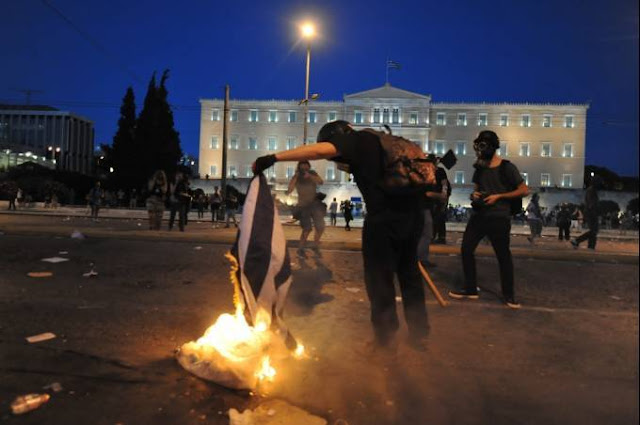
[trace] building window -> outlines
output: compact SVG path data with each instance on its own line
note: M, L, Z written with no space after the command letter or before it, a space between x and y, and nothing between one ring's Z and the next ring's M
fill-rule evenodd
M227 174L228 177L237 177L237 167L234 165L229 165L228 171Z
M424 142L424 146L423 150L424 152L428 152L429 150L429 142L427 141Z
M308 123L316 123L317 121L317 115L315 111L309 111L308 116Z
M457 126L466 126L467 124L467 117L466 113L458 113L457 116Z
M218 121L220 120L219 111L218 109L213 109L211 112L211 121Z
M464 142L456 142L455 153L455 154L459 156L463 156L466 155L466 143Z
M277 141L275 137L269 137L268 140L268 150L272 151L277 150Z
M373 113L373 120L372 118L373 123L380 123L380 109L376 108L374 108Z
M231 110L230 117L230 121L233 122L237 122L238 120L238 111L236 110Z
M542 187L546 187L551 186L551 177L549 173L542 173L541 175L540 184Z
M297 120L297 116L295 111L289 111L288 118L288 122L291 123L295 123Z
M335 169L332 167L327 167L326 170L326 180L335 180Z
M456 171L455 174L454 179L454 183L457 184L464 184L465 179L464 178L464 171Z
M502 127L506 127L509 126L509 115L507 114L500 114L500 124L498 124Z
M389 123L389 110L388 108L384 108L383 111L382 119L383 123Z
M243 168L245 169L245 174L244 172L245 177L252 177L253 175L252 167L251 165L247 165Z
M409 124L412 125L418 125L418 113L416 112L412 112L410 115Z
M548 128L552 127L552 115L548 114L544 114L546 115L543 115L542 124L543 127Z
M563 174L562 177L562 187L572 187L572 175L570 174Z
M237 136L232 136L230 140L229 149L233 150L237 150L239 149L238 138Z
M395 124L399 124L400 121L399 116L399 109L397 108L393 108L392 111L392 123Z
M217 166L215 165L210 165L210 176L214 177L217 176Z
M564 126L566 128L574 128L575 124L574 117L573 115L565 115L565 119Z
M258 148L257 138L250 137L249 140L249 147L248 145L249 150L257 150Z
M337 118L337 113L333 111L332 111L328 113L328 122L331 122L336 120Z
M276 167L270 167L269 169L265 170L266 177L270 179L273 178L275 179L276 177Z
M295 170L296 169L292 166L287 166L286 171L286 177L287 179L291 179L293 177Z
M443 141L435 141L434 149L434 153L437 155L443 155L445 152L445 142Z
M545 142L544 141L541 145L541 149L540 156L543 157L551 157L552 155L551 147L551 143Z
M520 149L519 156L528 157L530 156L530 144L528 143L520 143Z
M438 112L436 115L436 125L441 126L447 125L446 124L446 114L442 112Z
M288 137L287 140L286 144L286 148L287 150L294 149L296 146L296 141L295 137Z
M531 116L528 114L523 114L521 117L521 126L524 127L530 127L531 125Z
M500 141L499 155L502 157L504 157L508 156L508 145L506 141Z
M268 122L273 123L277 122L277 111L269 111L269 113Z
M355 111L354 116L354 123L357 124L362 124L363 122L363 116L361 111Z
M486 113L479 113L478 118L478 126L487 126L488 124L488 114Z
M522 172L521 175L523 179L525 184L528 185L529 185L528 174L527 172Z
M258 122L259 117L258 115L258 111L256 110L251 110L249 116L249 121L252 122Z
M217 136L213 136L210 141L210 149L218 149L219 147L218 137Z
M563 154L562 156L566 158L570 158L574 156L573 148L573 144L571 143L564 143L563 146Z

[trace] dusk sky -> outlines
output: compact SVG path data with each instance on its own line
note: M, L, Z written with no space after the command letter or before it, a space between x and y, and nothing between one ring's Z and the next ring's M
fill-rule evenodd
M322 100L341 100L343 95L378 87L385 83L385 58L401 63L403 69L390 71L390 84L403 89L432 96L433 102L480 102L589 103L586 138L587 150L586 164L605 166L621 174L638 176L638 0L541 0L429 1L328 0L320 2L269 0L260 1L166 0L3 0L0 15L0 37L3 41L0 71L0 103L24 103L23 89L42 90L31 97L31 104L46 104L87 117L95 122L96 143L110 143L116 128L121 101L127 87L133 86L139 113L151 73L170 69L169 94L184 152L198 155L200 98L222 98L224 85L230 84L232 99L302 99L304 92L305 51L299 40L297 23L307 16L314 17L322 36L312 46L310 91L320 93Z

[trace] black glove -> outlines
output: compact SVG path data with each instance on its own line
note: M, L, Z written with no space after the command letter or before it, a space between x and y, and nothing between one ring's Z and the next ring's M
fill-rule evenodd
M275 154L270 154L272 155L267 155L257 158L253 165L253 174L260 174L265 170L270 167L276 162L276 158Z

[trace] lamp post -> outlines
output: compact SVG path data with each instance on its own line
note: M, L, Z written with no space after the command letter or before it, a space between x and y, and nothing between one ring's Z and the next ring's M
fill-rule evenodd
M311 40L315 34L315 28L312 23L306 22L301 27L301 33L303 38L307 40L306 57L305 91L303 102L304 102L303 125L303 144L307 144L308 128L308 114L309 92L310 59L311 53Z

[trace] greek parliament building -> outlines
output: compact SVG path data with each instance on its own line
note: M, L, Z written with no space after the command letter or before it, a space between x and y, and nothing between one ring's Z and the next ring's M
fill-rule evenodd
M49 106L25 105L6 105L0 104L0 166L7 166L11 167L29 161L35 162L52 168L89 174L92 170L94 143L94 127L93 122L67 111L62 111Z
M481 130L494 130L501 139L500 154L517 165L527 183L533 187L582 188L585 156L585 137L587 104L474 103L460 103L432 102L431 96L415 93L386 85L381 87L344 96L344 101L313 101L309 104L308 123L308 143L314 143L318 131L325 123L338 119L348 120L357 129L372 128L379 129L384 124L389 125L394 135L400 135L420 145L424 151L440 156L450 149L456 154L459 162L447 173L454 186L471 185L475 157L472 142ZM303 108L297 101L277 100L231 100L229 116L227 173L229 177L252 177L251 164L259 156L301 145L303 136ZM201 114L199 174L215 179L221 177L223 124L223 99L201 99ZM293 176L296 164L282 162L266 171L268 179L274 183L276 192L283 192L289 179ZM312 166L325 179L325 184L349 185L349 176L336 169L336 165L329 161L316 161Z

